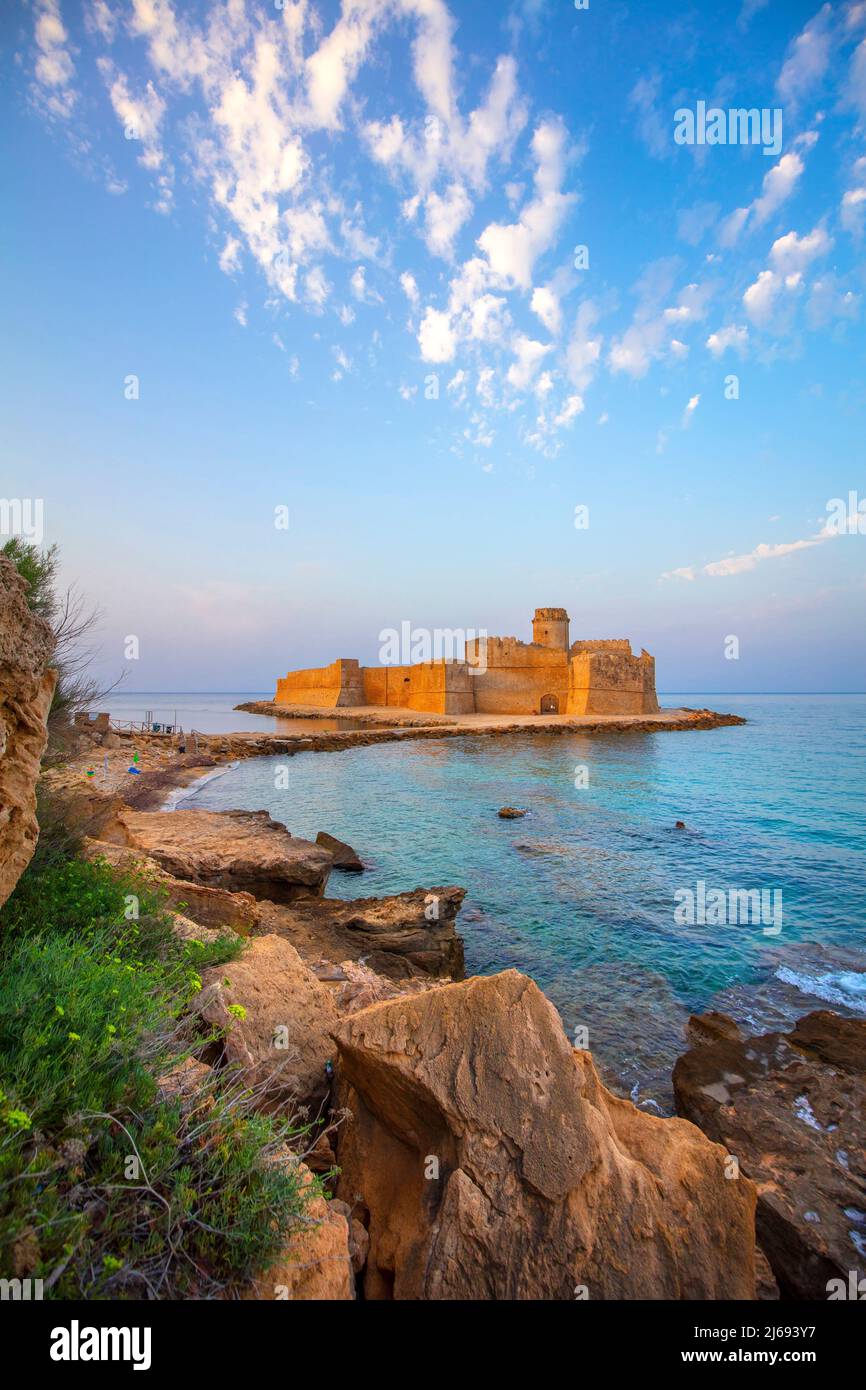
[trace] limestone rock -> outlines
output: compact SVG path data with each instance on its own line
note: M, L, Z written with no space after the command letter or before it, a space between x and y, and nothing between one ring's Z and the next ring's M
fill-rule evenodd
M5 902L32 857L38 837L35 788L47 739L46 723L56 681L56 672L47 668L55 643L49 624L31 612L26 601L27 585L8 558L0 555L0 906Z
M333 855L333 867L344 872L364 872L364 864L352 847L327 833L320 830L316 837L316 843L325 849Z
M510 807L503 807L498 811L498 816L503 819L516 819L521 818L527 814L525 809Z
M465 894L464 890L454 886L410 891L389 897L349 900L300 898L285 908L266 903L260 904L262 927L288 938L305 957L323 956L337 964L351 959L369 967L376 974L398 980L415 975L461 979L464 973L463 944L456 930L455 919Z
M332 864L332 855L308 841L293 838L282 824L272 819L267 812L182 810L165 813L127 810L122 811L120 817L129 845L144 851L174 877L235 892L246 891L257 897L285 904L302 895L322 895Z
M349 1250L353 1271L356 1275L360 1273L366 1263L369 1249L369 1235L366 1229L358 1219L352 1215L352 1211L348 1204L336 1198L330 1202L331 1210L340 1211L345 1217L349 1225Z
M317 980L288 941L273 934L254 938L240 959L202 972L203 989L191 1006L210 1026L225 1029L225 1062L242 1070L245 1084L260 1090L260 1105L264 1110L295 1101L316 1113L327 1096L329 1085L324 1066L334 1053L330 1032L339 1018L330 990Z
M88 837L83 846L84 857L91 859L103 858L114 866L142 876L164 895L168 908L183 911L184 915L203 928L213 932L230 930L247 937L258 925L260 916L257 902L250 893L229 891L175 878L160 868L156 861L137 850Z
M353 1299L354 1293L349 1238L349 1224L343 1212L335 1209L322 1195L315 1195L307 1206L303 1228L289 1239L276 1263L252 1283L242 1296L245 1300L344 1301ZM298 1163L303 1188L314 1182L313 1176L303 1163ZM282 1161L297 1162L286 1154Z
M802 1018L791 1032L743 1038L735 1023L721 1014L691 1020L692 1049L677 1060L673 1076L677 1108L738 1158L742 1171L757 1184L757 1234L784 1297L827 1300L829 1279L847 1280L851 1269L866 1277L866 1020L844 1019L826 1010Z
M684 1120L655 1118L612 1096L601 1084L589 1054L571 1049L558 1015L534 983L514 970L372 1006L343 1020L334 1033L339 1049L340 1098L353 1117L339 1132L340 1197L365 1217L371 1240L363 1291L371 1299L571 1300L584 1287L590 1299L751 1299L755 1294L754 1187L747 1179L725 1179L726 1154Z

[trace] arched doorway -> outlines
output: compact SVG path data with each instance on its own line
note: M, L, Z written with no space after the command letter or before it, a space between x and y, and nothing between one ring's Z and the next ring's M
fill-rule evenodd
M542 697L540 707L540 714L559 714L558 699L554 694L549 694Z

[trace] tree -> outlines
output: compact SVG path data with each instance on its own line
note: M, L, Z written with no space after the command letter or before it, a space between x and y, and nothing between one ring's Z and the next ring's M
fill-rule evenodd
M55 640L53 663L59 673L48 721L49 735L55 749L77 713L87 710L119 685L119 680L104 688L87 673L97 650L92 638L102 618L102 611L89 603L73 584L61 592L58 586L59 550L55 544L44 551L34 544L13 536L0 550L13 564L28 584L27 601L32 611L47 621L54 632Z

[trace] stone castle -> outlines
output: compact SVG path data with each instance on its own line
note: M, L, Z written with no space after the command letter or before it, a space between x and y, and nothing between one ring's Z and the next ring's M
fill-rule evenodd
M478 637L467 641L463 660L440 659L412 664L363 667L355 659L341 659L324 668L293 671L277 682L274 704L339 709L362 706L393 707L439 714L487 714L638 715L658 712L654 659L645 650L634 656L628 639L569 641L569 616L563 608L536 608L530 644L513 637Z

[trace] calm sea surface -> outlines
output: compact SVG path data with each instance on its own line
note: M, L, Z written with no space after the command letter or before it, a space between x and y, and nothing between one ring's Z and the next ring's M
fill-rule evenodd
M247 761L206 784L182 803L185 807L267 809L296 835L313 838L321 828L349 841L369 866L364 876L332 875L328 894L349 897L455 883L468 890L460 922L470 973L515 967L531 975L557 1005L569 1031L582 1026L609 1082L647 1106L670 1109L669 1071L682 1045L688 1014L719 1006L754 1028L783 1025L816 1006L866 1014L866 761L866 696L663 696L663 705L709 706L745 715L748 725L709 731L593 736L528 736L448 738L298 755L290 760L289 790L274 789L279 758ZM677 922L677 890L696 890L700 881L710 889L781 892L781 933L767 932L761 921ZM504 804L529 808L522 820L502 821L495 813ZM274 722L247 716L258 729Z

